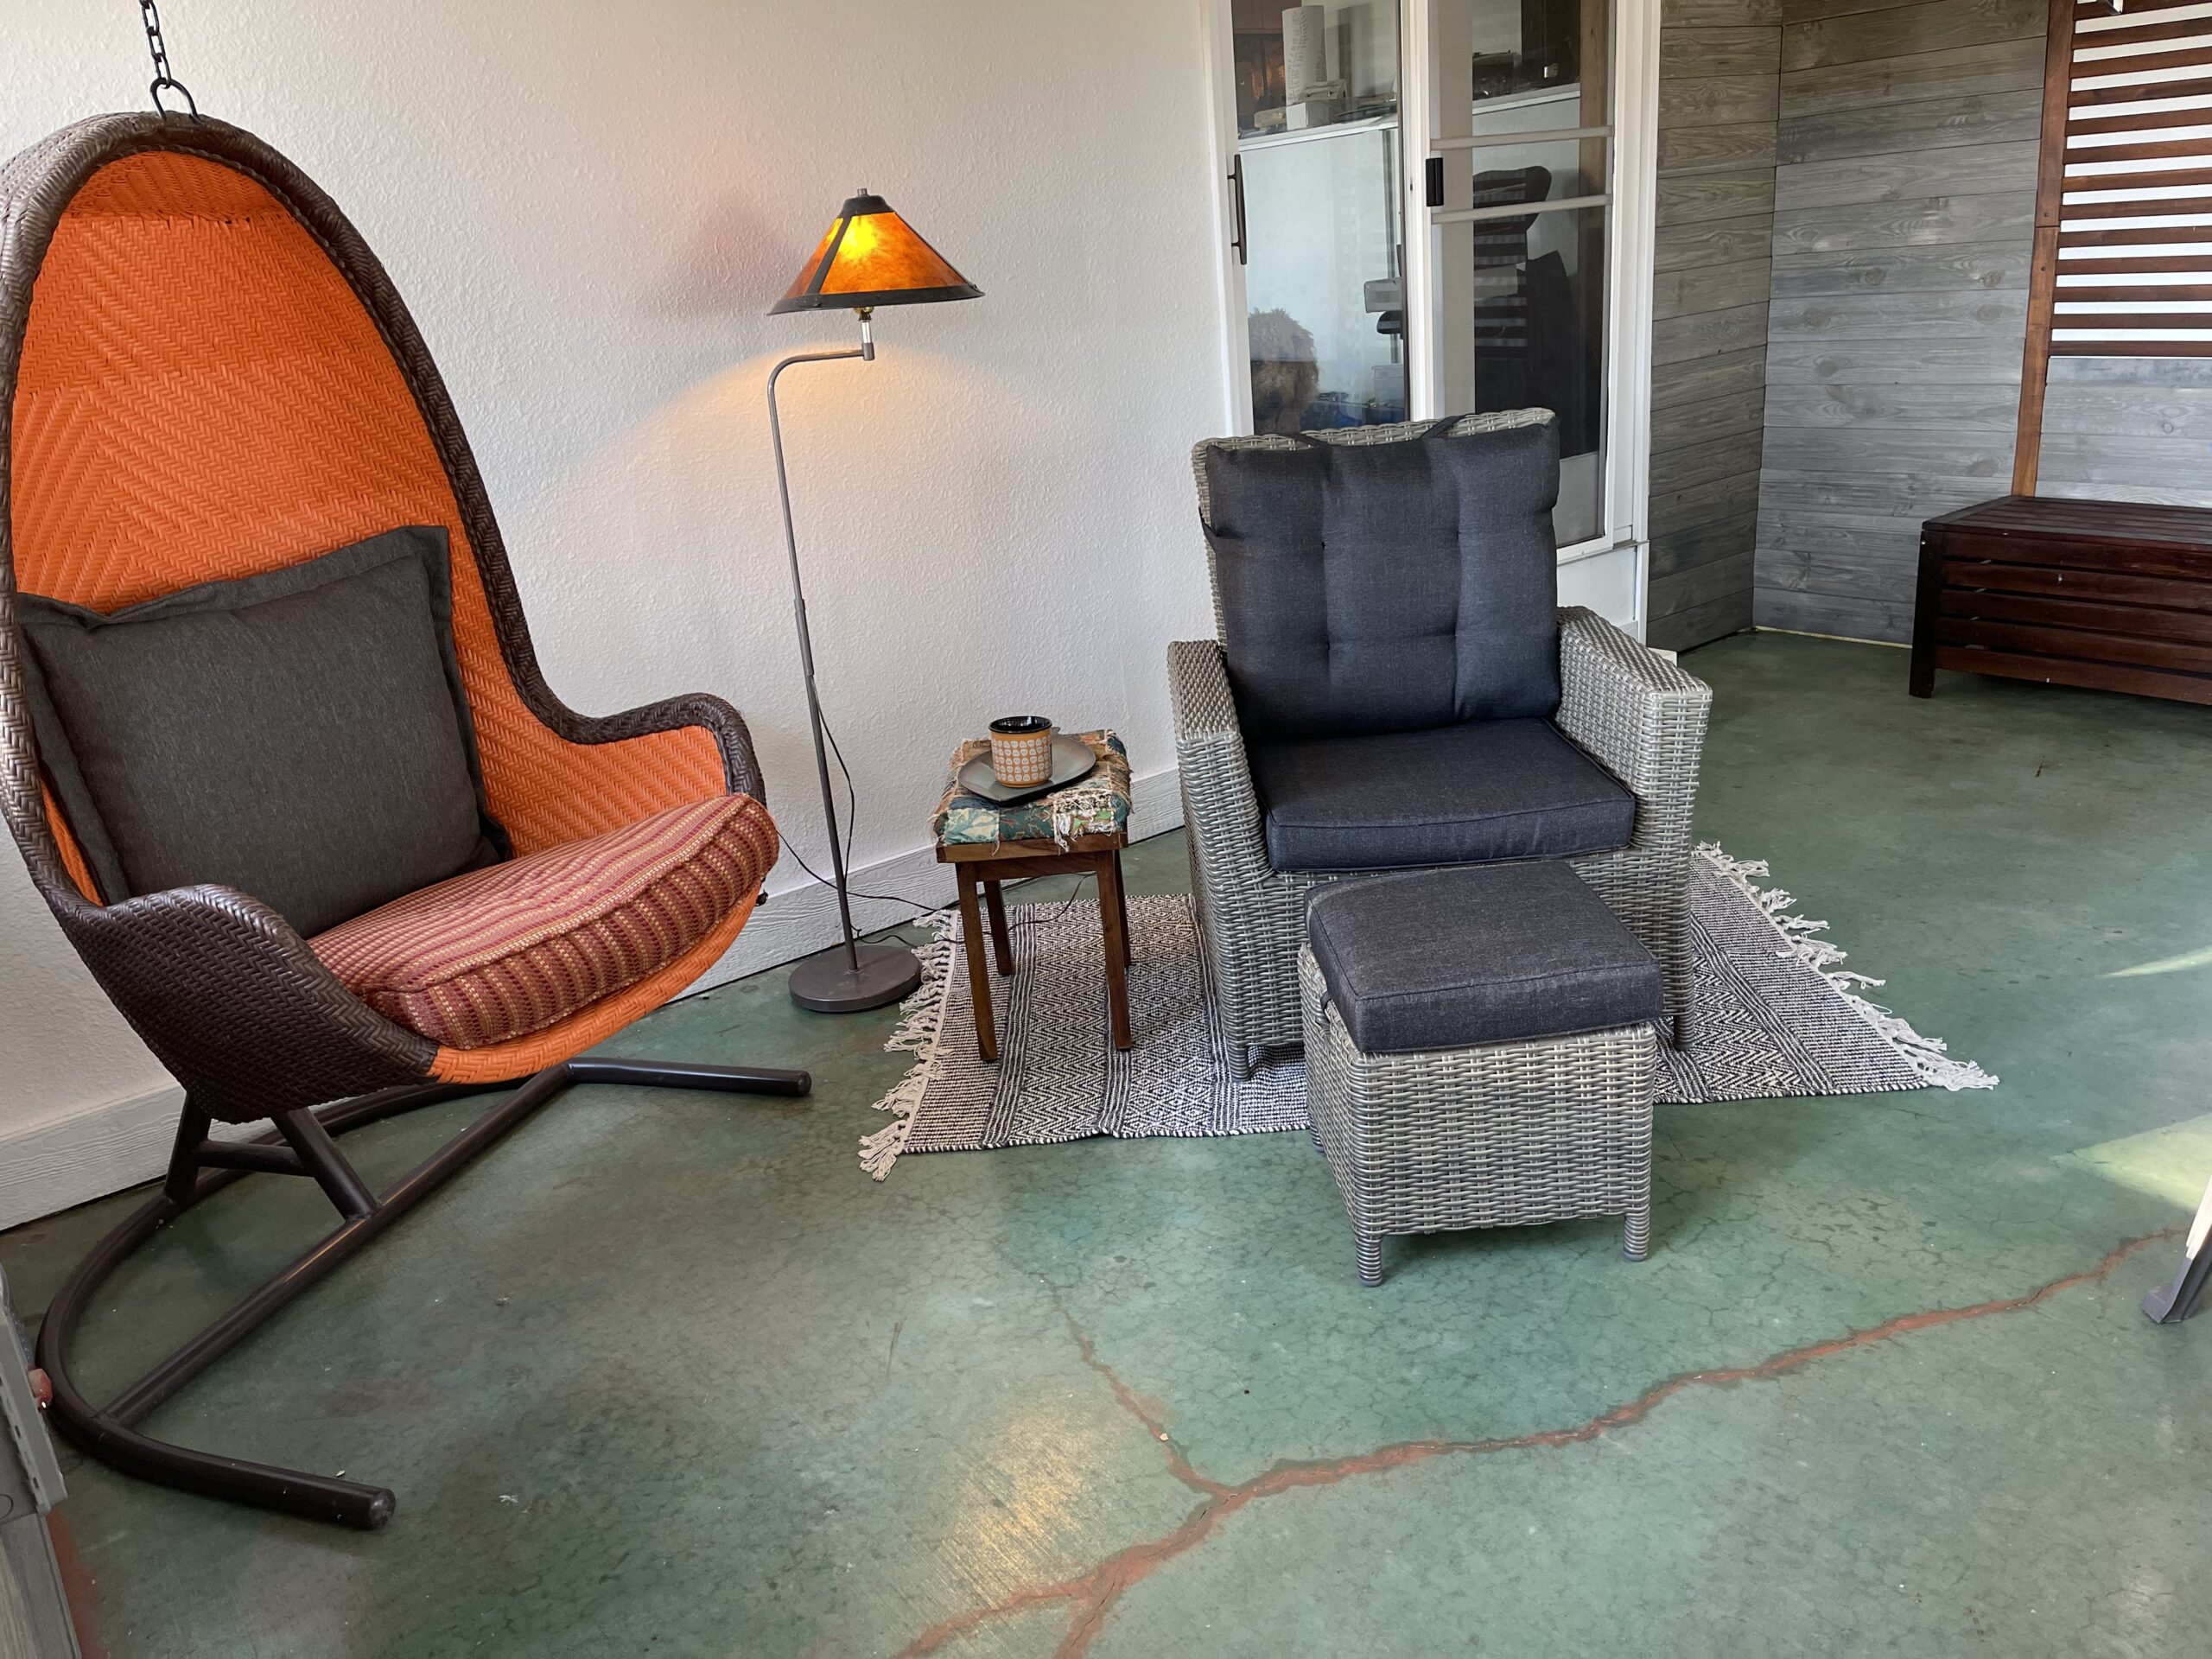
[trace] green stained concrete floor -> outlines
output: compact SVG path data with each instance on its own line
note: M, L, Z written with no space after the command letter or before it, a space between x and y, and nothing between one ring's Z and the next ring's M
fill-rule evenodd
M877 1186L854 1157L904 1058L880 1052L890 1014L830 1020L796 1012L775 973L669 1008L628 1034L629 1052L812 1067L818 1091L800 1103L594 1088L563 1098L152 1421L155 1431L199 1446L374 1478L397 1490L397 1520L371 1535L262 1516L127 1482L77 1459L65 1516L107 1653L136 1656L1094 1655L1996 1654L2202 1655L2212 1643L2212 1319L2156 1329L2138 1304L2171 1269L2212 1108L2212 711L1946 675L1933 702L1908 700L1901 652L1770 634L1729 639L1688 659L1718 692L1700 825L1740 856L1761 856L1914 1022L2003 1077L1999 1090L1662 1108L1652 1259L1624 1262L1614 1224L1574 1224L1394 1244L1386 1287L1362 1291L1341 1207L1305 1136L1116 1142L908 1159ZM119 1281L82 1345L86 1379L111 1387L318 1232L319 1199L264 1178L232 1190ZM20 1306L35 1311L125 1199L23 1227L0 1242ZM458 1119L454 1106L348 1138L375 1174L397 1173ZM1138 892L1183 883L1181 843L1168 836L1131 855Z

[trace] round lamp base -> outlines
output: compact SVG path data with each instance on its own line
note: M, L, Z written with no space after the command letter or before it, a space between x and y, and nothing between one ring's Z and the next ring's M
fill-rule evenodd
M793 969L789 981L790 995L799 1006L824 1014L850 1013L879 1007L904 999L921 984L922 969L914 952L902 945L857 945L857 970L842 945L804 962Z

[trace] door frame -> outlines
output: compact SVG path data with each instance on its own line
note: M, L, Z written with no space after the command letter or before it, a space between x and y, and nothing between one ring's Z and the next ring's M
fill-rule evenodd
M1633 560L1630 626L1641 634L1648 581L1649 410L1656 207L1660 10L1655 0L1615 0L1612 34L1614 104L1607 308L1610 359L1606 387L1607 531L1559 551L1562 567L1617 555ZM1434 315L1437 276L1424 196L1427 137L1434 129L1429 0L1401 0L1400 122L1402 253L1410 414L1416 419L1439 416L1429 319ZM1224 416L1229 431L1249 432L1252 422L1247 296L1243 266L1232 245L1238 233L1236 189L1232 175L1238 155L1231 0L1200 0L1208 79L1209 165L1212 178Z
M1232 0L1201 0L1202 25L1205 30L1209 126L1209 168L1212 181L1215 262L1219 322L1224 434L1249 434L1253 423L1249 343L1249 310L1243 262L1238 252L1241 200L1236 170L1239 165L1237 107L1234 90L1235 58Z

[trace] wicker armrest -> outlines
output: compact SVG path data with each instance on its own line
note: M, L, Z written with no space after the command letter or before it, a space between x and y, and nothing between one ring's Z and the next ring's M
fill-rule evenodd
M1644 802L1664 802L1684 807L1694 798L1711 699L1711 688L1587 609L1570 607L1560 611L1561 701L1556 718L1560 728Z
M144 894L101 907L69 892L54 906L66 932L107 992L159 1058L178 1075L191 1077L194 1103L219 1119L248 1122L280 1111L419 1081L429 1073L436 1045L385 1020L348 991L289 924L262 901L229 887L205 885Z
M583 716L567 710L569 724L555 728L570 741L590 745L619 742L661 733L698 728L713 738L721 757L728 788L766 802L765 782L747 724L737 710L724 699L708 694L687 694L608 716Z
M1217 640L1179 641L1169 645L1168 665L1178 764L1190 823L1187 831L1203 845L1210 861L1234 861L1267 868L1261 811L1228 680L1223 648Z

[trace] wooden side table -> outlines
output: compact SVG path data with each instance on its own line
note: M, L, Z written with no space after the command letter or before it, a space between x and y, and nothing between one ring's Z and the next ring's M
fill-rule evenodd
M1003 883L1055 874L1096 876L1110 1033L1117 1049L1132 1046L1126 976L1131 956L1126 900L1119 856L1128 843L1129 775L1126 753L1116 735L1103 731L1080 734L1100 760L1091 775L1050 795L1012 806L1001 806L958 790L958 771L988 745L980 741L963 745L952 758L952 778L933 822L938 860L953 867L957 886L978 1051L986 1062L998 1058L997 1039L982 935L987 913L995 966L1001 976L1014 973L1014 958L1002 892Z

